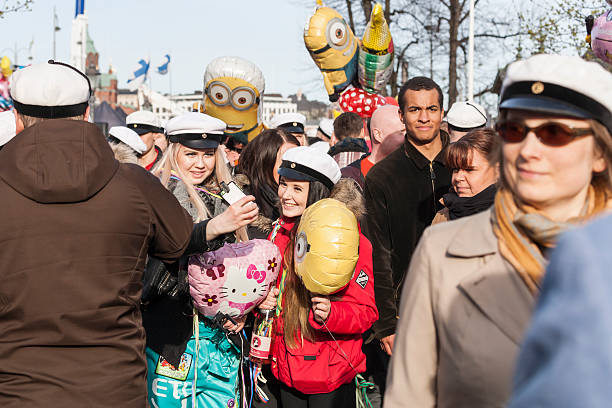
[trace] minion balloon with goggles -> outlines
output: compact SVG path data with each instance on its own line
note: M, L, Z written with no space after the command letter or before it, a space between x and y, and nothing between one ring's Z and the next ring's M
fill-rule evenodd
M338 100L342 92L355 80L357 69L359 42L346 22L338 12L331 8L322 6L322 2L318 1L318 6L314 14L305 27L304 36L305 45L314 61L323 74L324 84L330 100L334 102Z
M221 120L227 124L226 134L232 137L235 142L245 144L256 136L264 129L261 118L262 110L262 98L265 87L265 81L261 71L254 63L239 57L225 56L216 58L207 65L204 75L204 109L205 113Z
M394 49L390 30L385 18L382 4L375 4L361 42L355 36L340 14L328 7L323 6L321 0L317 0L318 5L305 30L304 38L306 46L312 58L323 74L325 87L332 102L338 101L343 112L354 112L365 118L370 117L378 106L387 104L385 100L379 93L386 85L392 73Z

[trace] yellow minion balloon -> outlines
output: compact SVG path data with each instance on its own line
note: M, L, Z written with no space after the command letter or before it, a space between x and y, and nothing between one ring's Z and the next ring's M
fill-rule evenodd
M312 293L326 295L334 293L344 288L351 281L359 256L359 231L357 219L351 210L338 200L328 198L319 201L307 208L304 212L297 230L294 255L296 273L301 279L307 289Z
M330 101L335 102L339 97L341 92L351 84L355 78L357 69L359 42L346 22L338 12L331 8L323 6L319 5L305 27L304 36L305 45L314 61L323 74L325 88L329 96Z
M261 120L262 106L262 98L265 87L265 81L261 71L254 63L239 57L226 56L216 58L207 65L204 75L204 109L205 113L221 120L227 124L226 134L231 136L238 142L245 144L259 134L264 128Z
M8 78L12 73L13 71L11 67L11 65L12 65L10 60L7 56L3 56L1 60L0 61L0 70L4 78Z

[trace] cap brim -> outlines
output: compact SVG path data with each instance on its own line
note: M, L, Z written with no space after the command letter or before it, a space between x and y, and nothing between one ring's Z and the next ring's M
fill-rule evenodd
M296 126L282 126L278 128L291 133L297 133L301 134L305 133L304 129L300 127Z
M194 149L205 149L216 148L219 146L219 142L215 140L206 139L202 139L200 140L183 140L179 142L181 145Z
M138 128L129 128L138 134L140 136L141 136L147 133L153 132L154 131L150 129Z
M278 169L278 173L279 175L287 178L292 180L309 181L317 181L317 179L308 175L304 174L293 169L282 167Z
M531 112L548 114L558 116L562 116L573 117L583 119L587 119L592 118L593 115L586 111L558 100L544 96L532 95L522 95L520 96L512 97L502 102L499 107L500 110L505 109L510 109L527 111Z

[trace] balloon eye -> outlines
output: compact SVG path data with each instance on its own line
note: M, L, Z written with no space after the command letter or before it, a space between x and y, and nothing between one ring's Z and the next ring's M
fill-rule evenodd
M255 96L254 92L250 89L246 87L241 87L233 90L232 95L232 104L236 109L240 110L244 110L250 108L255 101Z
M303 262L308 251L309 246L305 232L301 232L298 236L296 240L295 249L295 258L296 262L301 263Z
M208 94L213 102L218 105L222 106L226 105L229 101L230 92L226 85L222 83L218 82L213 82L210 86L208 90Z
M232 289L232 293L235 293L236 291L236 289Z
M345 22L342 19L336 18L331 20L328 24L327 29L327 36L328 44L333 48L340 49L345 47L347 42L348 34L348 28Z

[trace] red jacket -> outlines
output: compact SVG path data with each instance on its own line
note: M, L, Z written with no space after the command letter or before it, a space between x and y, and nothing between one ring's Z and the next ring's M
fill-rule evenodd
M333 391L343 384L351 382L357 374L365 371L366 365L365 356L362 351L362 335L378 318L378 313L375 305L372 266L372 248L370 242L360 233L359 257L353 278L347 287L333 296L330 312L326 324L336 340L331 337L326 328L315 321L312 310L310 310L309 323L315 330L316 339L314 343L305 339L302 347L298 349L288 349L284 340L282 318L282 313L277 319L272 351L272 372L283 383L305 394L325 393ZM290 239L289 234L294 225L291 219L282 218L280 227L273 242L278 246L283 256ZM276 286L280 285L280 274Z

